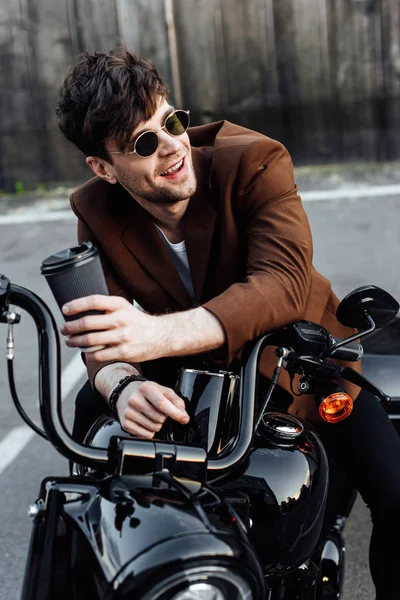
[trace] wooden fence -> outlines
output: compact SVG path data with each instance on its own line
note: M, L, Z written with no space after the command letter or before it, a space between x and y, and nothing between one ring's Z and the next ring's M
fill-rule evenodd
M81 50L88 48L106 50L122 39L139 54L151 58L170 85L175 104L190 109L195 124L226 118L281 140L290 149L296 165L331 162L391 160L400 159L400 0L3 0L0 6L0 189L12 190L17 185L31 187L48 182L77 182L89 174L82 155L63 139L58 130L54 110L59 84Z

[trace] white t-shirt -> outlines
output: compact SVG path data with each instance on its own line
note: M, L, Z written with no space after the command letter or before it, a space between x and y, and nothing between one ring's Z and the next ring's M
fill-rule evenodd
M160 228L156 224L155 226L165 244L175 266L187 292L193 302L195 301L195 297L188 259L187 255L185 242L184 240L178 243L171 243Z

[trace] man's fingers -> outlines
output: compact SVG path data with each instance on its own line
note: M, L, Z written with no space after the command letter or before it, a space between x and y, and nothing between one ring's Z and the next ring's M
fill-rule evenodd
M142 355L138 352L134 354L130 353L125 352L118 346L110 346L103 349L94 351L89 354L90 359L96 362L105 362L109 361L124 362L141 362L143 359ZM67 342L70 347L76 347L72 346L71 337L70 340Z
M137 425L151 432L155 433L160 431L164 422L156 422L152 420L146 415L137 411L133 411L133 410L129 408L124 411L124 419L126 419L133 422ZM165 422L166 417L164 417Z
M164 395L178 408L186 412L185 409L185 403L183 399L175 393L172 389L168 388L164 388L163 391Z
M143 408L135 409L140 413L141 413L147 417L152 421L157 424L162 424L166 421L167 416L156 409L151 403L146 400ZM132 407L131 403L128 404Z
M166 390L169 389L161 386L156 386L151 382L144 382L141 387L141 392L152 405L156 409L160 412L176 421L183 423L183 424L189 422L189 417L184 409L178 408L166 394Z
M68 336L65 341L66 345L70 347L88 348L96 346L106 346L118 343L125 343L125 339L122 339L121 335L118 340L115 331L87 331L89 332Z
M94 331L112 330L120 324L116 322L115 313L109 313L111 314L89 315L64 323L61 328L61 333L64 335L71 335L82 334L83 332Z
M111 345L104 348L104 349L93 351L87 354L92 361L97 362L124 362L131 363L142 362L148 358L146 356L140 348L132 350L128 343L121 345ZM68 340L69 347L72 343Z
M120 422L122 428L128 433L132 435L147 439L153 439L155 432L148 430L134 422L124 417Z
M118 296L109 296L96 294L94 295L87 296L70 301L62 307L63 314L71 315L90 310L113 311L130 304L126 300Z
M147 399L143 393L142 388L143 382L135 382L135 386L139 386L136 392L130 395L127 402L127 407L132 411L141 413L146 416L151 420L157 423L163 424L167 418L166 415L156 409ZM158 386L158 385L151 381L151 385ZM127 387L130 388L129 384Z

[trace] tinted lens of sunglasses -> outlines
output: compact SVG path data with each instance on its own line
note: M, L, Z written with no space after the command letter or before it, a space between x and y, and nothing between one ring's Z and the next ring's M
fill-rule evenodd
M155 153L157 149L158 145L158 137L156 133L152 131L148 131L143 133L142 135L137 138L135 145L135 150L138 155L142 157L148 157Z
M189 114L182 110L178 110L173 113L167 118L165 123L165 127L169 134L176 136L181 135L186 131L189 125Z

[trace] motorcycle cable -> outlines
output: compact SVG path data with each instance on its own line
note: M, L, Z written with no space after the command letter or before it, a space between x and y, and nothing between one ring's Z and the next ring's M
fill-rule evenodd
M186 500L187 501L192 504L195 510L203 523L208 530L212 532L216 532L215 527L210 521L203 507L195 494L194 494L183 485L176 479L173 474L167 471L156 471L153 475L154 478L157 478L172 487L179 491Z
M194 494L179 482L172 474L167 471L156 471L154 476L180 491L185 498L192 504L198 515L204 524L210 532L217 533L217 530L215 526L210 520L196 494ZM235 509L227 502L221 499L213 492L209 486L204 486L205 490L219 500L218 505L223 507L230 520L230 523L235 526L243 540L247 542L247 529L242 519Z
M205 484L204 483L202 490L201 490L198 495L200 499L204 493L210 495L213 499L213 503L212 501L208 503L204 502L203 504L209 508L213 509L218 507L221 503L221 499L212 489L212 488Z
M10 388L11 395L16 409L20 416L31 429L40 436L48 442L48 438L45 432L38 427L28 416L25 412L19 400L16 390L14 375L13 364L12 360L8 360L8 376Z
M9 311L2 315L2 320L4 320L8 323L7 344L7 367L10 390L13 402L18 413L28 426L36 433L43 438L48 441L48 438L45 432L38 427L29 417L24 410L19 400L16 389L13 365L14 353L14 348L13 325L20 322L20 315Z
M275 353L279 357L271 379L271 382L262 405L259 412L255 427L255 433L256 433L261 422L264 414L271 398L273 392L278 382L281 371L282 364L284 359L287 358L290 352L287 348L278 348Z

